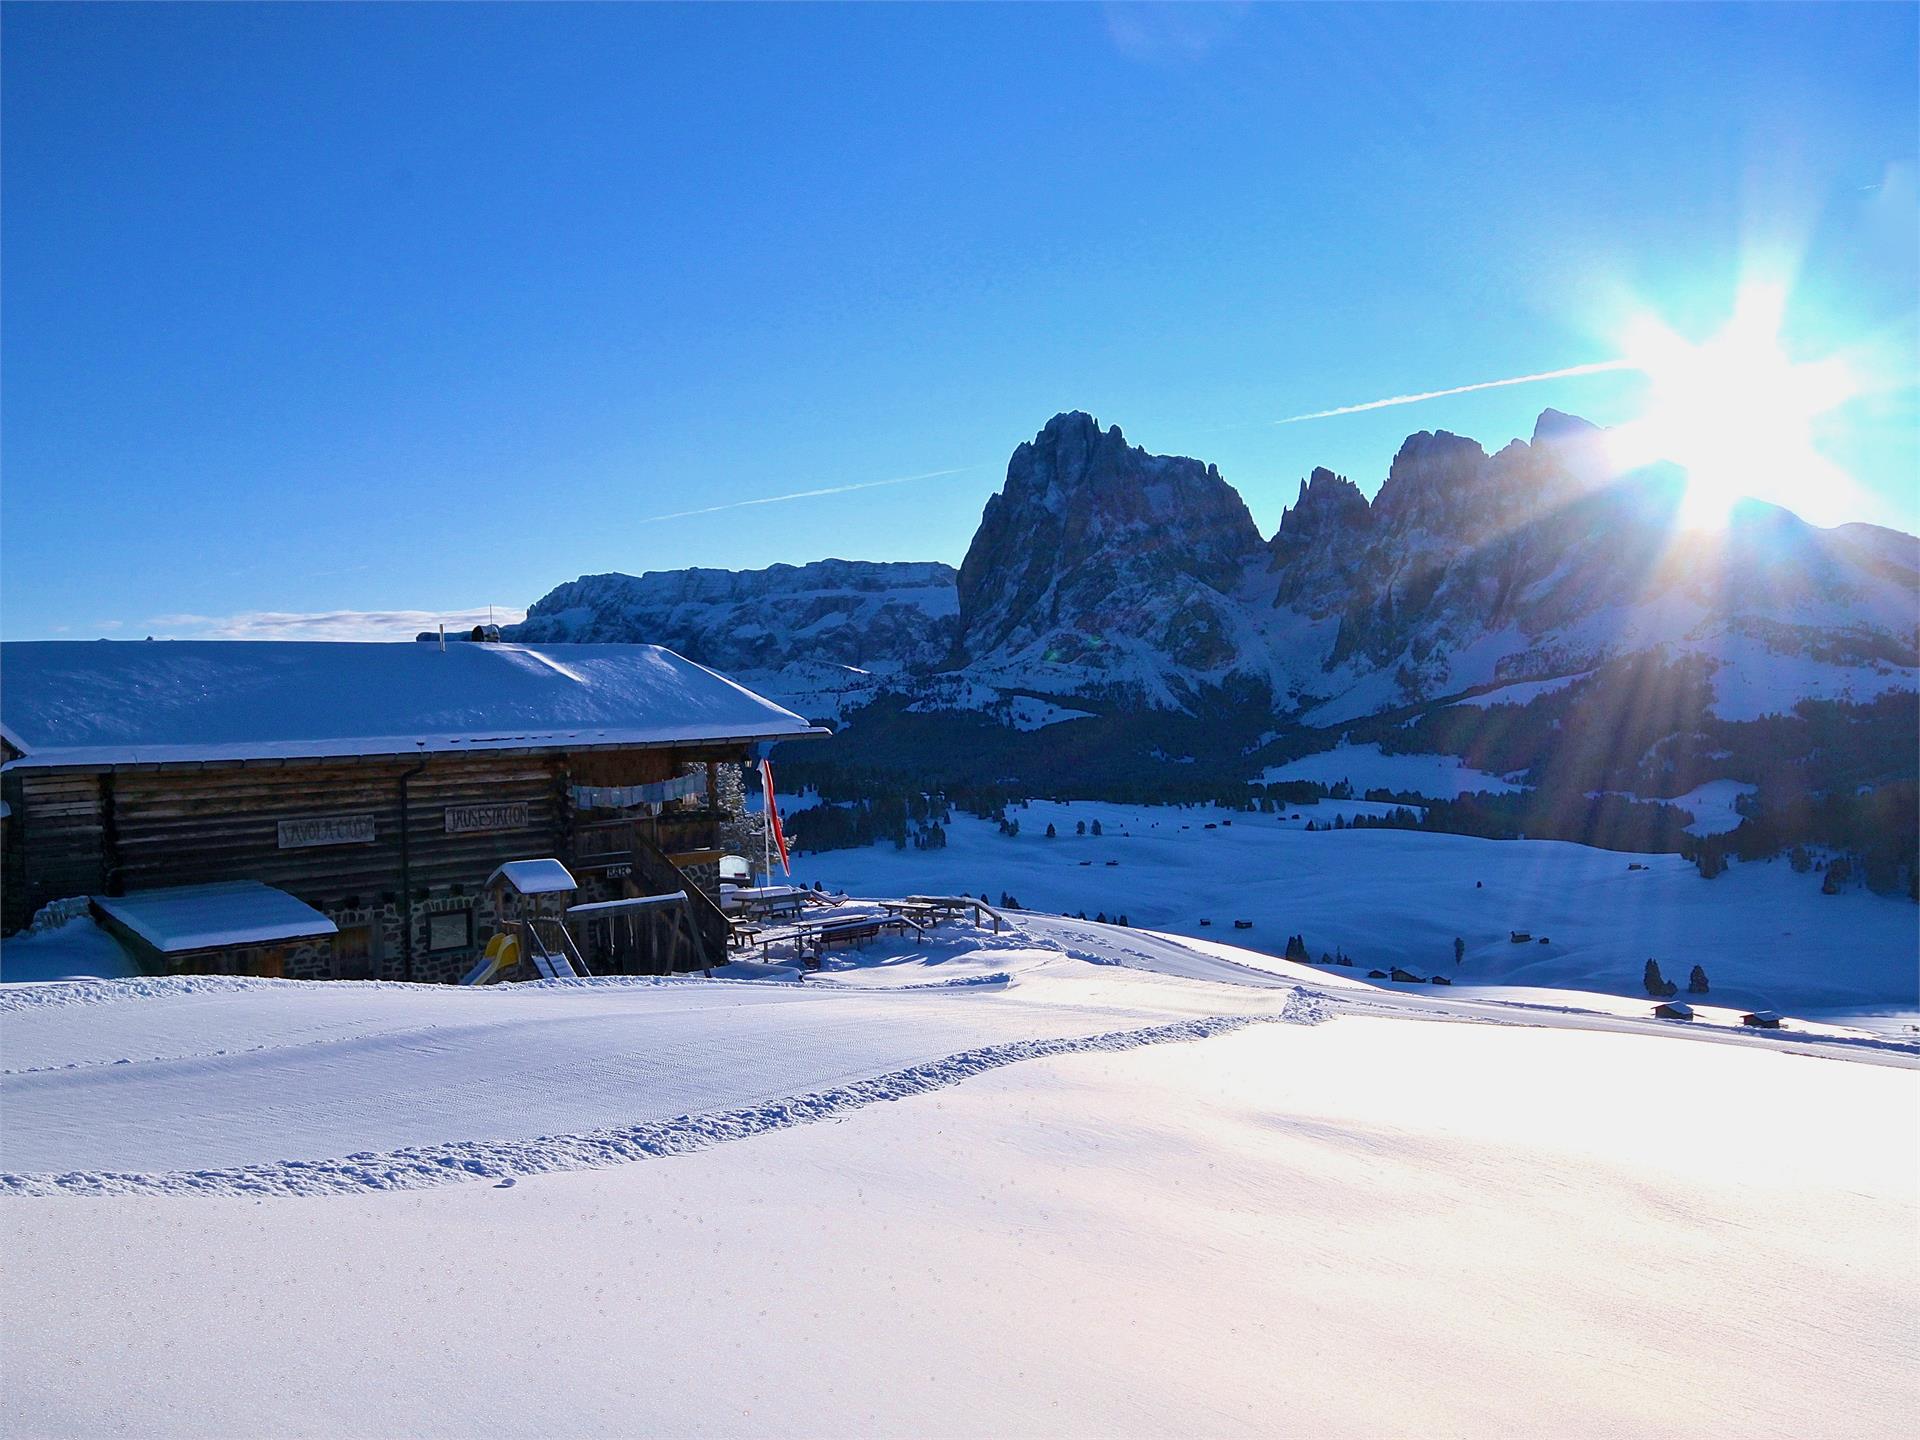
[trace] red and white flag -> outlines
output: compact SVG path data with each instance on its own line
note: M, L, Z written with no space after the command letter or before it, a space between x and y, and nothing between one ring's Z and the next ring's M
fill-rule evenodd
M761 762L761 773L767 822L774 846L782 863L783 873L790 878L789 854L775 800L774 781L770 760L763 758Z

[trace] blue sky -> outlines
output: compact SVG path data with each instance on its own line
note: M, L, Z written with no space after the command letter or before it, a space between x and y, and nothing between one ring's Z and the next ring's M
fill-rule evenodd
M1617 424L1646 400L1631 371L1513 387L1293 425L1272 423L1307 411L1613 358L1623 317L1645 308L1696 340L1717 328L1756 261L1794 275L1783 343L1800 358L1843 349L1871 355L1875 388L1825 420L1822 443L1864 486L1856 517L1915 529L1920 224L1915 217L1917 18L1913 6L1206 7L6 6L4 10L4 475L0 490L0 623L7 635L410 633L417 616L521 605L582 572L850 558L959 560L1012 449L1060 409L1085 408L1153 450L1214 460L1270 531L1309 468L1325 463L1374 490L1406 433L1444 427L1499 446L1550 405ZM693 515L679 513L910 476L906 483Z

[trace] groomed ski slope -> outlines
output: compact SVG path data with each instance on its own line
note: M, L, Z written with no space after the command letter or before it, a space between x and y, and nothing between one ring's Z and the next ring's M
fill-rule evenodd
M1209 942L1026 916L1001 937L945 926L930 943L880 942L803 982L593 981L490 989L203 979L0 987L0 1243L8 1384L0 1389L0 1433L45 1435L1486 1434L1904 1434L1920 1355L1920 1056L1913 1047L1818 1025L1762 1036L1707 1014L1691 1028L1648 1019L1644 1002L1398 992Z

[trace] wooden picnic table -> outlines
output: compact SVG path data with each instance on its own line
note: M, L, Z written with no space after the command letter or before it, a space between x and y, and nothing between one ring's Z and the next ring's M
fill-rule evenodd
M761 887L752 889L735 888L722 892L723 907L752 918L791 916L800 914L806 903L807 892L795 887Z
M933 911L951 918L958 918L964 912L971 912L977 925L989 919L994 933L998 933L1001 927L1002 917L999 912L985 902L970 896L946 896L910 895L905 899L909 904L926 906Z
M883 900L878 902L883 910L889 913L911 918L922 923L931 923L938 919L949 918L953 912L917 901L893 901Z
M805 923L758 937L764 958L770 958L770 946L777 941L792 941L798 954L805 956L810 948L816 957L835 944L852 944L877 938L889 928L904 933L910 930L919 938L924 938L925 927L910 916L890 913L881 915L854 915Z

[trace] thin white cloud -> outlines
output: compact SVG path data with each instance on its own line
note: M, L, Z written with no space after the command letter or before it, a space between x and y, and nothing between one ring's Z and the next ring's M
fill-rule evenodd
M1252 8L1246 3L1202 3L1198 0L1127 0L1123 3L1107 3L1103 8L1107 37L1118 52L1129 59L1158 64L1193 64L1207 59L1219 46L1230 41Z
M770 496L752 498L705 507L645 517L641 523L650 523L711 514L739 509L835 495L966 473L985 468L981 465L970 465L886 479L819 488Z
M175 614L156 616L149 621L150 632L162 638L267 639L292 640L409 640L444 623L450 633L458 633L489 621L505 626L525 619L524 608L498 605L441 611L412 610L301 612L251 611L222 616Z
M1627 359L1616 359L1573 366L1550 371L1379 399L1285 418L1272 423L1283 425L1370 411L1474 392L1551 380L1572 378L1637 368Z

